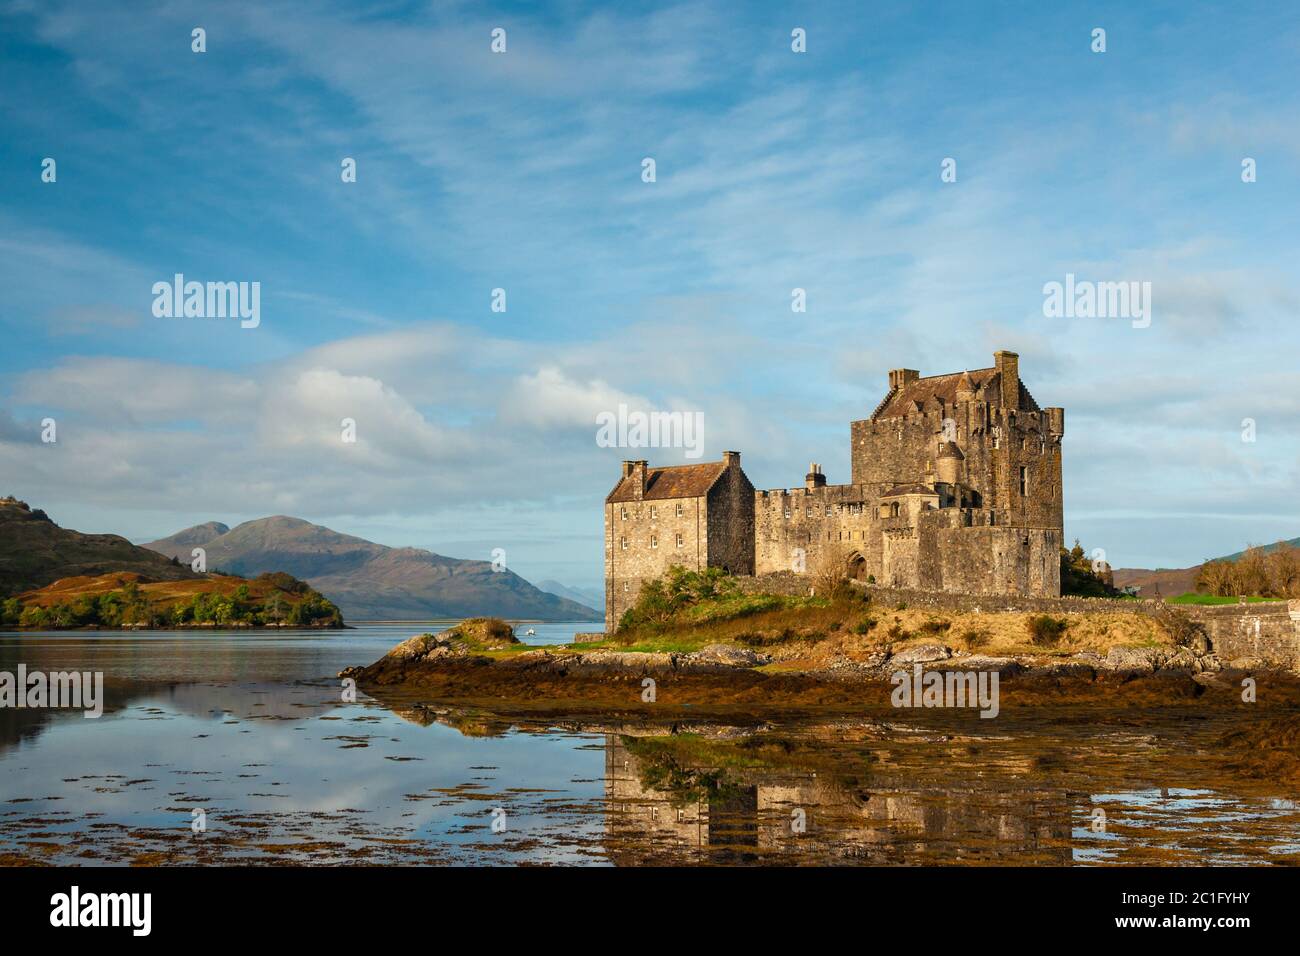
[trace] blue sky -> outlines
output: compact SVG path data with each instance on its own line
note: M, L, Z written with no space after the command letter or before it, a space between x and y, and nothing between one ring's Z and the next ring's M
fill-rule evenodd
M1066 532L1121 566L1179 566L1300 532L1300 290L1296 212L1300 204L1300 13L1274 4L1094 3L597 4L42 3L0 2L0 492L20 494L68 526L147 540L195 523L289 513L383 542L487 559L498 546L523 575L594 587L601 579L601 503L624 456L680 462L681 453L597 448L594 415L618 405L703 412L706 457L737 447L757 487L797 486L810 460L821 461L832 482L848 480L848 421L871 414L893 366L933 373L988 366L997 347L1020 352L1022 376L1041 404L1066 407ZM262 323L153 318L151 286L179 272L194 280L261 282ZM1152 282L1153 323L1043 317L1043 285L1065 277ZM357 444L339 442L340 418L357 420ZM58 421L58 443L39 442L42 418ZM790 312L793 287L807 289L808 312ZM492 28L507 30L507 53L490 52ZM807 53L790 52L792 28L807 30ZM192 28L207 30L207 53L191 52ZM57 160L57 183L41 182L42 158ZM341 182L342 158L356 158L357 182ZM1257 161L1258 182L1241 182L1242 158ZM940 182L943 158L957 160L957 182ZM1092 28L1106 29L1107 52L1090 51ZM642 158L656 160L657 182L641 182ZM490 310L493 288L507 290L507 312ZM1245 417L1256 419L1256 442L1240 440Z

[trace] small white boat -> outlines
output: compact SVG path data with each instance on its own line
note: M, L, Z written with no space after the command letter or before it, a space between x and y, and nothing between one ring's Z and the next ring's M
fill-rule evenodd
M526 636L535 636L535 629L530 627L525 632Z

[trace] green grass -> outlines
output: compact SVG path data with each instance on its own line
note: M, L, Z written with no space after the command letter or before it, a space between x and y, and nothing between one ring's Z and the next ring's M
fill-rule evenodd
M1247 603L1267 603L1287 600L1283 598L1276 598L1249 596L1242 598L1235 596L1219 596L1189 592L1167 600L1167 604L1196 605L1226 605L1237 604L1243 600Z

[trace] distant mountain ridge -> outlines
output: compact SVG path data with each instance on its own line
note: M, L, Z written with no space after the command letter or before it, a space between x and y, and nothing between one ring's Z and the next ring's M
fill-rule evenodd
M552 579L537 582L536 586L541 590L586 606L595 610L604 608L604 595L594 590L578 587L570 587Z
M491 615L499 617L551 621L596 621L603 617L590 607L539 589L509 570L494 571L490 562L451 558L421 549L388 547L296 518L283 515L257 519L230 528L218 522L207 522L141 546L188 564L194 547L205 548L207 567L250 577L274 569L299 577L339 606L347 620L421 620Z
M1173 597L1195 590L1196 580L1203 565L1208 561L1190 567L1177 569L1163 568L1155 569L1125 568L1113 570L1114 582L1117 587L1134 586L1141 588L1141 596L1152 597L1156 596ZM1262 546L1261 550L1268 552L1282 545L1300 547L1300 538L1294 538ZM1208 559L1212 561L1221 560L1234 561L1242 557L1244 550L1219 558Z
M13 498L0 498L0 599L42 587L64 578L79 576L95 576L116 572L133 572L158 581L176 581L203 578L190 570L188 558L183 565L173 564L168 558L113 534L88 534L60 527L42 511Z

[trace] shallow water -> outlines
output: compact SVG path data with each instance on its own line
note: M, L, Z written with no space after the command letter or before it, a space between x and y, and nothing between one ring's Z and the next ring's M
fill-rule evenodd
M1225 718L1121 714L1110 720L1064 714L917 720L823 719L705 722L513 720L406 702L394 709L364 696L344 702L336 671L375 659L400 640L431 626L373 625L340 632L188 632L0 634L0 670L100 670L106 675L108 708L101 719L45 710L0 710L0 862L96 863L523 863L1070 864L1296 862L1300 854L1300 815L1294 794L1226 772L1212 741L1231 726ZM537 625L531 643L562 642L591 625Z

